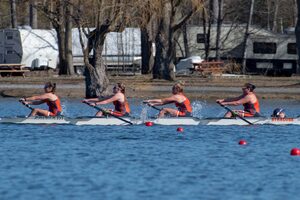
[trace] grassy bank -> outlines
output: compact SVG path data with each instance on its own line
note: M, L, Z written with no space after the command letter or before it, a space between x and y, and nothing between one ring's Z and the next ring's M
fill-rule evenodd
M260 98L295 99L300 99L300 76L290 77L276 77L254 76L213 77L202 77L195 75L191 76L177 77L177 80L184 81L186 89L185 93L190 97L194 99L201 99L210 100L222 97L229 97L237 95L241 93L240 87L247 82L251 82L257 86L257 93ZM73 98L83 98L85 95L85 81L83 76L76 76L72 77L52 75L40 75L25 77L0 77L0 95L4 97L18 97L34 95L43 92L43 84L48 81L51 81L57 83L57 92L59 96ZM154 80L148 75L139 75L137 76L109 76L110 83L123 82L127 87L127 97L137 98L160 97L170 95L171 86L176 82L172 82L163 80Z

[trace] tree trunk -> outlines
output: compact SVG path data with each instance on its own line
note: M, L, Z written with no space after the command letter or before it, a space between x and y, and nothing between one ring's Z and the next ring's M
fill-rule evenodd
M152 42L150 38L149 34L146 28L145 29L141 29L141 33L142 57L142 74L147 74L151 73L153 66L154 62L153 51Z
M31 28L36 29L37 29L38 25L37 16L37 9L35 8L36 6L36 2L35 0L31 0L30 2L29 9L29 17L30 15L29 23L31 27Z
M207 22L205 14L205 9L203 6L203 31L205 39L204 48L205 46L205 60L208 60L210 52L210 39L211 27L213 22L212 9L212 1L210 1L209 7L208 24L208 28L207 26Z
M10 12L11 16L11 26L12 28L16 28L17 27L17 23L16 8L16 0L10 0L10 8L11 14Z
M59 56L59 63L58 67L59 69L59 73L60 75L65 74L67 74L66 67L63 67L66 65L66 61L65 56L66 55L65 50L65 33L62 26L60 24L57 28L56 26L55 29L57 33L58 44Z
M218 15L219 11L220 8L218 4L219 4L218 0L209 0L212 1L212 11L211 9L212 13L212 22L213 24L217 24Z
M93 57L89 60L85 55L86 73L85 72L86 85L86 98L90 98L99 97L99 96L108 94L107 87L108 89L109 80L107 77L106 72L106 68L104 64L102 54L104 41L106 36L104 36L104 38L99 39L100 41L94 49ZM93 45L95 37L91 37L93 38L89 38L89 43Z
M297 22L298 17L297 19L297 12L298 14L297 9L298 11L297 6L297 0L294 0L293 4L294 3L293 5L294 9L294 13L293 17L294 21L294 26L296 26Z
M221 34L222 18L222 12L223 2L222 0L218 0L218 11L217 26L216 43L216 60L220 60L220 40Z
M255 0L251 0L250 5L250 10L247 24L244 37L243 46L243 62L242 60L243 66L243 74L245 74L247 70L246 69L246 62L247 56L246 52L248 40L249 34L249 27L251 26L253 13L254 1Z
M163 14L159 20L158 27L158 31L156 35L155 42L156 47L155 60L153 71L153 77L154 79L158 79L175 80L175 75L174 70L175 66L173 62L175 58L175 55L176 51L174 39L176 35L174 30L172 28L171 23L173 19L171 15L172 8L170 3L166 3L163 7L163 11L162 12ZM178 32L177 35L179 35Z
M185 23L182 28L183 37L184 47L185 53L185 57L189 57L191 56L189 47L188 40L187 24Z
M297 70L297 74L299 74L300 72L300 65L299 67L300 61L300 0L297 0L297 23L295 29L296 40L297 48L298 57Z
M154 79L158 79L175 80L175 75L174 70L175 66L173 62L175 58L175 43L173 40L174 34L170 29L170 21L167 21L163 19L162 20L159 27L159 32L156 37L155 41L156 47L156 51L155 62L153 70L153 77Z
M65 38L65 56L66 66L63 66L65 69L66 67L67 75L74 75L73 57L72 50L72 22L73 6L69 4L70 5L66 6L66 19Z
M275 9L274 9L273 24L272 30L273 32L277 32L277 20L278 16L279 2L278 0L275 0L274 5Z

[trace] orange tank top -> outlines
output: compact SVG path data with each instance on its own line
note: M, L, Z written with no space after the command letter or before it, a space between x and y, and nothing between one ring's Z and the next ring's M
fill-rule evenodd
M243 104L244 108L244 111L246 111L252 114L259 113L260 113L260 107L258 99L255 103L247 103Z
M175 102L175 106L177 107L180 112L187 112L191 113L192 112L192 108L190 104L190 102L188 98L186 96L182 95L185 99L182 103Z
M46 102L49 108L49 111L55 115L56 115L62 111L60 100L58 97L55 101L51 101L47 100L43 101Z
M125 100L123 103L119 101L114 101L113 103L115 107L115 110L122 113L130 113L130 108L128 102Z

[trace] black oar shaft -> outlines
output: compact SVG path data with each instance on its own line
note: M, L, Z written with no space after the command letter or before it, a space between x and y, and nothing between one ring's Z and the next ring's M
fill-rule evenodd
M162 109L155 106L151 105L147 102L142 102L145 104L149 106L150 107L151 107L156 110L161 111Z
M127 123L131 125L133 125L133 123L120 117L114 115L109 112L108 112L103 109L99 107L95 106L92 105L87 102L83 102L90 106L96 109L97 110L109 115L122 121Z
M28 104L27 104L23 101L20 100L19 102L20 102L25 106L30 109L33 110L35 108L33 108Z
M230 112L239 118L251 125L253 125L253 123L252 123L244 118L244 117L241 116L237 113L232 110L226 106L218 102L217 103L228 111Z

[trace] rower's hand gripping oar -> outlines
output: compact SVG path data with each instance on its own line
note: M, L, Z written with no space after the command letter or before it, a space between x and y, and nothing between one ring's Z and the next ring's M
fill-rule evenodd
M163 108L159 108L150 104L149 103L149 102L144 101L143 103L149 106L150 107L151 107L156 110L161 111L162 109Z
M28 104L26 104L24 100L20 99L19 102L21 103L25 106L31 110L35 109L32 107Z
M107 114L111 116L127 123L131 125L133 125L133 123L120 117L114 115L109 112L108 112L105 110L99 107L91 105L90 103L84 101L82 102L90 106L91 107L95 108L95 109L104 113L105 114Z
M246 122L250 125L253 125L253 123L252 123L244 118L244 117L241 116L237 113L232 110L226 106L222 104L219 102L217 102L217 103L228 111L230 112L235 116L241 119Z

